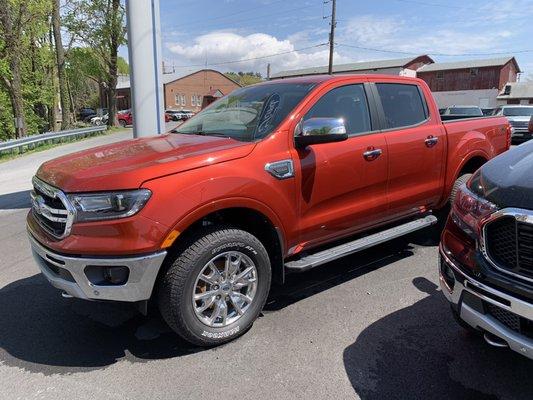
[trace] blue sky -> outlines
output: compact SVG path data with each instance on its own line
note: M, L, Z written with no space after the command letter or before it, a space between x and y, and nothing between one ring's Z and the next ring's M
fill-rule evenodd
M522 81L533 77L533 52L518 52L533 49L533 0L475 0L471 1L449 0L391 0L371 1L337 0L337 19L335 63L406 57L410 55L429 54L437 61L452 61L461 59L498 57L498 55L476 55L482 53L502 53L515 55L524 73ZM162 22L163 55L166 64L175 66L176 72L194 71L204 65L223 71L253 70L266 75L266 63L271 63L272 72L289 69L327 64L328 47L319 45L328 42L329 20L322 18L330 15L331 4L318 0L225 0L213 1L191 0L178 1L160 0ZM254 60L248 59L267 56L279 53L286 54ZM229 61L236 63L220 64Z

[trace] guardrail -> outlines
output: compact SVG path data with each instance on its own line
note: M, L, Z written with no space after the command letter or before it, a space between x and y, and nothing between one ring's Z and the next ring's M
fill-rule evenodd
M19 153L23 153L27 149L32 149L40 144L47 143L55 143L61 141L66 138L79 137L85 137L105 131L108 127L105 125L74 129L55 132L48 132L41 134L29 136L4 142L0 142L0 155L12 152L17 148Z

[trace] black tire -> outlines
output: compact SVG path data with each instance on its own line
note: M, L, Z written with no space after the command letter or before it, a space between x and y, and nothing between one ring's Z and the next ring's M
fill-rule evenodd
M118 121L120 126L123 128L127 127L125 126L127 125L125 120L121 119L119 119L119 121Z
M460 187L468 181L472 175L471 173L467 173L467 174L460 175L455 182L452 188L449 201L450 205L452 205L455 200L458 191Z
M193 238L183 250L169 260L170 264L160 279L158 290L158 306L163 318L174 332L190 343L200 346L216 346L235 339L247 331L259 315L266 301L270 287L271 279L271 267L269 257L265 248L257 238L249 233L240 229L215 227L209 230L205 230ZM228 251L238 251L249 257L256 266L257 274L257 286L254 298L247 311L237 320L224 327L212 327L203 323L195 314L192 297L196 279L206 264L214 257Z

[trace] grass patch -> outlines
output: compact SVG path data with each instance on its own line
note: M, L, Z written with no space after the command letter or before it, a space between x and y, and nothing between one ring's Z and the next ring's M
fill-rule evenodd
M1 163L26 155L47 150L56 147L66 144L81 141L98 136L106 135L118 132L123 130L123 128L109 127L106 131L96 132L83 137L75 137L75 136L63 138L50 139L40 143L25 145L23 151L19 149L14 149L9 153L4 153L0 154L0 163Z

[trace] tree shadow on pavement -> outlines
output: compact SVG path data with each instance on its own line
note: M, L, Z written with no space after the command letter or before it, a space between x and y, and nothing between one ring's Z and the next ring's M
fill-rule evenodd
M140 361L169 358L194 353L202 350L181 340L157 317L144 317L130 304L103 302L91 302L74 299L63 299L58 290L54 288L39 274L14 282L0 289L0 363L46 374L79 372L106 367L121 359Z
M0 210L19 209L29 208L31 205L30 190L23 191L0 195Z
M529 360L509 350L490 347L480 336L466 334L453 319L446 300L435 284L424 278L414 278L413 285L429 295L412 305L388 315L369 326L359 335L354 343L345 349L343 356L346 372L355 391L363 400L402 399L462 399L533 398L532 364Z

